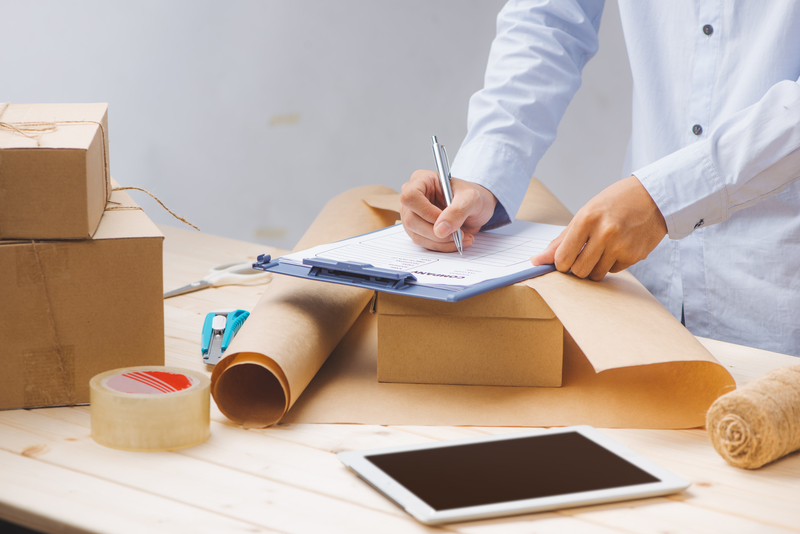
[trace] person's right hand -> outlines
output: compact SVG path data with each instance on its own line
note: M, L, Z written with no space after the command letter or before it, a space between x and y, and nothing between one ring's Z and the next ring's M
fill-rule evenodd
M497 201L493 194L482 186L452 177L450 184L453 195L452 204L445 209L446 203L438 181L438 173L427 170L417 170L411 177L409 181L402 186L400 199L401 203L400 215L405 230L414 243L431 250L450 252L456 251L456 246L451 235L456 229L461 228L464 248L470 247L474 241L474 236L492 217Z

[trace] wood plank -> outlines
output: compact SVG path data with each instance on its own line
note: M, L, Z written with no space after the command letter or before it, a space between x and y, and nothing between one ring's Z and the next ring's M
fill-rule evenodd
M740 387L762 376L772 370L791 365L800 365L800 358L725 342L701 337L696 337L733 376L738 386Z
M427 532L431 530L395 510L390 513L365 507L338 497L302 489L294 485L278 483L266 478L175 453L134 453L106 448L85 437L86 428L55 420L45 421L34 411L5 412L0 419L0 449L20 455L27 454L36 460L86 474L103 480L146 492L260 526L289 533L316 532L348 533L357 528L362 531L379 532Z
M403 512L348 471L334 455L340 450L351 450L341 445L341 438L333 437L325 442L335 448L312 446L303 443L308 436L317 436L316 432L303 434L301 430L318 425L300 425L300 434L291 439L286 439L286 433L292 433L292 428L287 425L265 429L246 430L227 421L221 413L215 416L223 422L212 422L211 439L198 446L174 452L276 481L339 498L343 498L361 506L365 506L388 513L405 516ZM29 413L51 419L47 420L38 419L27 426L30 430L42 429L75 440L90 441L90 413L86 407L35 410ZM358 425L329 425L355 430L356 436L378 436L383 446L397 441L386 441L385 436L394 434L385 432L384 427L369 427ZM12 412L0 413L0 424L16 425ZM409 436L409 443L420 441Z
M790 533L796 530L771 525L766 521L756 520L706 509L662 498L637 501L614 505L607 505L569 510L562 512L609 528L614 528L621 531L645 534L660 534L666 532L717 532L749 534L755 532L766 534Z
M120 534L163 533L180 534L217 533L273 533L277 531L207 511L201 507L185 504L149 492L132 489L116 482L101 479L0 449L0 515L13 522L39 531L64 533L111 532Z

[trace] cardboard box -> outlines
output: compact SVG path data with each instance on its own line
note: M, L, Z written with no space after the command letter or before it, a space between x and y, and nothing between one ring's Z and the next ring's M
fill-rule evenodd
M564 348L564 327L549 305L528 281L454 303L440 302L381 293L376 294L372 310L377 315L378 341L378 382L427 383L463 385L558 387L562 386L562 372ZM567 225L572 216L568 209L537 180L533 178L516 218L550 224ZM381 209L399 211L399 198L396 194L365 198L368 205Z
M378 382L390 382L478 385L560 387L562 382L563 327L551 309L535 291L523 284L515 284L455 303L441 302L382 293L376 295L373 308L378 317Z
M0 238L57 239L88 239L95 233L109 197L110 189L109 179L107 104L0 104Z
M0 409L64 405L89 402L89 379L100 372L128 366L164 364L164 334L162 252L163 236L158 229L124 192L114 192L113 200L121 203L121 209L105 212L92 239L79 241L0 241L0 293L2 301L0 308Z

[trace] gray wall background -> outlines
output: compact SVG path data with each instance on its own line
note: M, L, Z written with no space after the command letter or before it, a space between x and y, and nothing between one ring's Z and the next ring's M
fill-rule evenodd
M458 147L466 132L466 112L469 96L480 88L498 11L504 2L497 0L349 0L245 1L213 2L209 0L110 2L96 0L23 2L4 0L0 3L3 31L0 35L0 102L108 102L112 175L123 185L143 186L208 233L290 248L329 198L353 186L382 183L398 190L415 169L433 167L428 138L435 133L450 147ZM616 2L610 0L602 19L600 52L584 69L584 82L561 124L557 141L539 165L535 174L573 211L619 177L630 128L631 81ZM155 222L180 225L144 194L132 193Z

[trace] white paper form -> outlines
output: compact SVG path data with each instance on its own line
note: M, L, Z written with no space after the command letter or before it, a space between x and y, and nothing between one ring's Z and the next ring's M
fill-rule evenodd
M321 258L338 261L367 263L379 268L398 270L414 274L418 284L456 290L496 278L516 273L531 268L530 258L545 249L548 244L563 231L564 227L516 220L508 226L476 234L473 245L461 256L457 252L447 253L431 251L413 243L401 224L368 234L290 254L279 259L281 263L301 264L305 258Z

